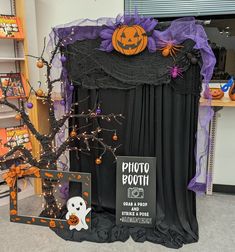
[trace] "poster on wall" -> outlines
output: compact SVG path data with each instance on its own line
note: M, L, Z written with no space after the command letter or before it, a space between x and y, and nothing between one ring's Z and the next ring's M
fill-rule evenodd
M156 157L145 157L123 156L117 156L116 197L116 224L119 225L150 227L155 224L156 210Z

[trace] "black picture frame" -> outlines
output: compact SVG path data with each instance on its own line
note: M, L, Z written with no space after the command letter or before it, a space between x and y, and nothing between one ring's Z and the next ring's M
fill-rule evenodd
M44 226L49 226L47 227L54 228L69 229L69 225L66 219L59 219L42 217L32 216L20 215L18 214L17 189L17 180L13 187L10 187L10 221L13 222L28 224ZM86 203L87 207L91 207L91 173L75 172L63 171L45 170L41 169L40 172L40 179L48 179L58 181L76 182L82 183L82 196ZM86 218L87 224L89 230L91 223L91 212L89 212ZM26 177L38 178L34 175L31 175Z

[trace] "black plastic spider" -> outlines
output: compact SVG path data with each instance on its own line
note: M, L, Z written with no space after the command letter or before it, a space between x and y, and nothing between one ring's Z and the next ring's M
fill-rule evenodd
M186 62L184 63L189 63L194 65L199 64L201 67L202 62L201 61L201 55L199 50L195 49L191 50L193 51L187 52L186 53L185 58Z

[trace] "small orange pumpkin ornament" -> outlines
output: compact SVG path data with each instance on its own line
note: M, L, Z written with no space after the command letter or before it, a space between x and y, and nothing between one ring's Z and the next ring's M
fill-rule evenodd
M15 119L18 121L20 121L22 117L21 118L21 114L16 114Z
M118 139L118 135L117 137L116 132L112 137L113 141L117 141Z
M219 88L210 88L210 94L212 98L212 100L217 100L221 99L224 95L224 92Z
M76 215L72 214L71 216L70 214L68 221L67 219L67 223L71 226L75 226L79 224L79 219Z
M37 96L43 96L44 93L42 89L38 89L36 92Z
M148 40L148 38L144 29L139 25L133 25L131 26L125 25L118 27L114 32L112 36L112 44L115 50L125 55L135 55L141 52L146 48Z
M36 64L38 68L42 68L44 65L43 61L40 59L36 62L38 63Z
M76 131L74 130L73 129L70 133L70 137L75 138L77 135Z
M101 158L97 158L95 161L96 164L99 165L102 163L102 159Z

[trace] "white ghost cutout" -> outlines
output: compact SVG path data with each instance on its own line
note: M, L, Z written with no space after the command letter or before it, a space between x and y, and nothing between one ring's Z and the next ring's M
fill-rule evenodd
M82 229L88 230L88 226L86 222L86 216L91 210L91 208L86 208L86 204L83 198L78 196L77 197L73 197L68 200L67 203L67 207L68 211L66 215L66 219L69 220L70 216L73 215L77 216L79 220L78 224L76 225L70 225L70 230L77 229L75 230L79 231Z

